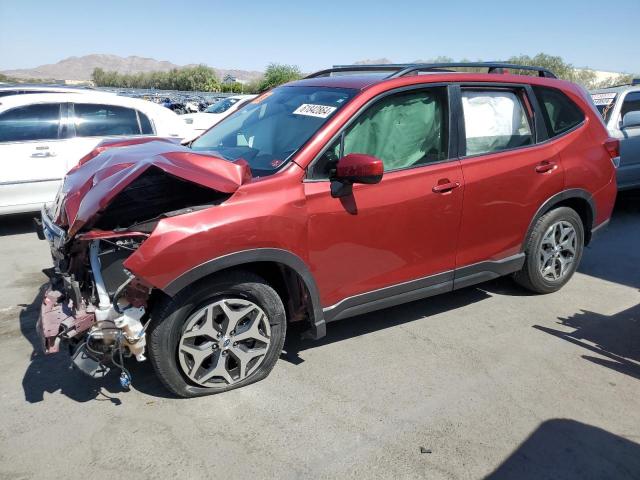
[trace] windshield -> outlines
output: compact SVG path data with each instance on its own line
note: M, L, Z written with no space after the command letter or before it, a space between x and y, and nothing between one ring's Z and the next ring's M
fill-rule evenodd
M318 131L320 127L356 94L358 90L320 87L279 87L264 94L249 103L194 141L191 148L197 151L208 151L227 160L233 161L242 158L248 162L254 176L262 176L272 174L279 168L303 145Z
M204 111L207 113L222 113L228 110L232 106L240 100L236 98L229 98L220 101L208 107Z

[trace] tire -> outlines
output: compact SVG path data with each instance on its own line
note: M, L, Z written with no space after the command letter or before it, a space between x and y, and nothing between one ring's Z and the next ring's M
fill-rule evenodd
M167 388L179 397L193 397L218 393L242 387L264 379L272 370L282 351L286 333L286 314L280 297L262 278L250 272L234 271L188 286L172 298L166 297L153 309L147 333L148 354L156 374Z
M525 248L526 259L523 268L514 274L513 278L521 286L535 293L545 294L557 291L567 283L578 268L584 248L584 227L581 219L574 209L566 207L559 207L548 212L539 218L526 241ZM560 241L570 238L570 234L563 234L569 232L572 228L575 233L575 242ZM571 246L574 250L572 260L568 262L571 252Z

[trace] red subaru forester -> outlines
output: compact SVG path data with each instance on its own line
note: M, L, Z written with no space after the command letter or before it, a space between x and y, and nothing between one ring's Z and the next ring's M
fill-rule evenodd
M325 70L264 93L188 145L182 146L150 137L102 144L67 175L56 201L43 209L40 235L51 243L54 262L38 325L47 353L69 347L74 365L96 378L117 367L124 387L131 381L123 357L149 358L162 382L175 394L186 397L221 392L265 379L279 357L289 323L304 322L308 338L322 337L329 322L472 285L507 274L533 292L548 293L560 289L576 271L585 245L609 221L616 194L614 159L618 154L618 141L610 138L590 100L581 87L557 79L546 69L495 63L345 66ZM469 67L486 69L486 73L468 73Z

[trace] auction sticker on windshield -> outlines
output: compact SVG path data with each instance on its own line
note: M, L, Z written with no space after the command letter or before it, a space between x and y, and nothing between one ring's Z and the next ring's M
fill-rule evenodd
M336 110L336 107L323 105L311 104L301 104L292 114L310 116L322 118L326 118L332 113Z

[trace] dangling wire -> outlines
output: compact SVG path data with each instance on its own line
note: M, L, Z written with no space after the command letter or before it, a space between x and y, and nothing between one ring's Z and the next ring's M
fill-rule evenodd
M115 356L116 355L112 356L112 361L117 367L121 369L120 382L121 386L126 389L130 388L132 377L128 369L124 366L124 362L122 344L124 336L122 332L120 332L117 337L116 345L117 353L119 357L119 363L116 361Z

